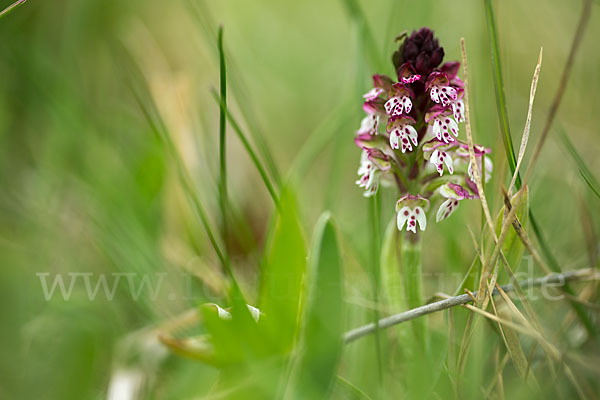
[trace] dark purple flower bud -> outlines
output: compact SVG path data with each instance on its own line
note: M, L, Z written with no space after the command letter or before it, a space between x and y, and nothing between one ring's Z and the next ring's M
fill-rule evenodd
M423 27L417 31L413 31L411 35L406 38L399 48L393 55L392 60L397 71L399 70L402 65L408 62L413 67L417 74L424 76L429 75L442 61L444 56L444 52L443 48L439 46L438 40L434 37L434 33L429 28Z

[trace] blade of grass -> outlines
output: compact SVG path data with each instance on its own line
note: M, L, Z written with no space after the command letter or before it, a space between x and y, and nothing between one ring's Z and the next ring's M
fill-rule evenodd
M274 188L266 171L256 153L238 124L227 108L226 104L220 99L214 88L211 92L215 100L220 107L232 127L238 136L260 175L275 204L278 205L278 198Z
M341 399L356 399L371 400L371 398L365 393L348 380L339 375L338 374L336 382L336 386L334 390L334 394L339 394Z
M184 187L184 191L190 200L199 217L211 244L217 256L225 268L226 272L230 273L229 262L225 254L222 250L211 227L206 211L192 188L191 182L182 161L163 124L154 119L151 112L142 100L138 92L133 87L132 89L136 100L145 118L152 130L163 142L166 146L171 156L175 162L177 172Z
M558 132L563 144L570 154L577 166L579 172L581 176L585 182L598 198L600 198L600 184L595 177L582 158L564 130L564 128L559 123L559 128Z
M491 0L484 0L491 48L491 53L494 81L496 100L502 140L510 169L513 176L516 170L516 159L511 136L507 111L502 72L498 39L498 34L496 26L493 8ZM521 188L521 179L517 173L516 180L517 188Z
M197 215L220 262L224 271L229 277L233 283L232 288L239 288L232 271L230 261L218 241L206 212L195 189L188 171L180 154L172 140L167 128L160 116L144 79L144 75L126 47L117 46L114 50L118 51L119 58L128 78L125 83L128 87L151 130L155 135L165 146L168 154L175 164L175 170L183 188L183 192ZM149 99L146 103L143 98Z
M231 53L228 58L230 90L232 90L242 116L249 129L250 134L259 151L264 162L277 187L281 186L281 177L267 142L257 119L258 113L250 106L255 103L248 96L249 91L240 71L244 70L239 67ZM191 11L191 15L195 18L202 30L204 38L209 47L213 50L217 35L217 28L209 8L206 5L204 0L188 0L187 3ZM234 71L233 75L230 71Z
M591 0L585 0L584 4L577 28L563 72L561 78L559 85L552 104L550 108L546 122L542 131L540 139L533 153L526 175L526 181L533 171L536 162L542 149L555 117L557 113L562 100L563 95L566 88L575 57L582 41L583 34L587 25L591 11Z
M534 151L523 181L517 176L515 182L517 189L528 182L534 166L538 158L561 102L572 67L584 32L588 22L591 9L591 0L583 0L585 1L562 76L539 141ZM494 74L498 112L503 130L503 140L509 166L513 175L517 171L508 122L501 70L501 61L499 52L498 37L491 0L485 0L486 11L489 32L492 49L492 63L494 70ZM542 251L553 271L560 272L560 267L546 241L532 209L529 209L529 216L533 230ZM573 308L590 335L595 336L595 329L582 308L578 307L573 303ZM569 293L573 290L568 286L564 289Z
M497 321L500 335L513 362L521 378L526 382L527 374L526 375L527 368L527 361L517 334L511 327L503 325L500 321ZM513 322L510 313L503 309L497 310L495 302L492 298L491 303L495 315L497 315L504 320L511 322Z
M366 52L366 55L372 69L377 70L381 70L383 67L383 63L376 45L376 41L365 14L357 0L343 0L346 9L352 20L354 20L359 30L360 35L359 36L362 40L362 44Z
M535 263L546 273L554 272L556 273L561 271L561 269L554 257L549 258L549 263L544 262L535 249L526 231L522 229L514 229L518 236L532 256ZM596 328L585 311L584 307L576 302L570 300L569 302L574 311L588 332L589 335L593 337L596 333ZM563 287L564 292L574 297L575 293L570 285L566 284ZM532 227L534 226L534 221L531 219Z
M543 48L540 48L540 51L537 64L534 73L531 84L529 103L526 121L521 141L517 162L508 191L509 197L512 193L512 190L516 182L519 177L518 173L521 165L528 142L530 132L532 113L533 103L534 101L542 62Z
M226 150L226 116L224 110L227 106L227 91L226 70L225 55L223 49L223 27L220 25L218 32L219 72L220 70L220 102L224 104L224 108L220 107L219 118L219 171L220 175L219 190L219 204L221 211L221 223L225 250L227 250L228 227L227 218L227 206L228 202L227 187L227 173Z
M185 194L199 217L202 225L208 237L210 242L231 282L230 298L235 303L241 303L246 304L245 298L238 284L233 272L227 253L222 250L211 227L208 216L193 186L192 181L182 159L171 138L168 131L157 112L152 113L142 100L140 95L131 82L129 82L135 98L152 130L163 141L175 163L179 178L183 185ZM156 114L156 120L151 116ZM155 111L153 103L151 108Z
M27 1L25 0L19 0L5 8L4 10L0 11L0 18L1 18L7 15L19 6L25 3Z

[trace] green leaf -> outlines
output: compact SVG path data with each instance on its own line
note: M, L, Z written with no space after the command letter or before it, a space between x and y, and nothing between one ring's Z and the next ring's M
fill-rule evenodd
M302 398L325 398L329 392L335 379L337 367L343 349L343 266L336 235L336 231L329 213L324 213L319 219L313 241L310 268L307 278L308 288L306 319L303 334L303 345L304 349L299 360L299 368L298 391Z
M519 238L515 230L511 227L508 231L502 247L503 252L506 257L509 264L513 270L516 270L520 261L525 248L522 241ZM516 216L521 224L522 228L526 229L528 225L529 205L528 188L526 187L524 192L517 203L514 202L515 196L510 200L513 207L516 207ZM499 237L504 219L507 215L509 210L508 211L504 205L501 210L497 218L496 232Z
M287 354L291 350L298 328L297 320L300 312L302 283L306 269L306 256L305 243L298 219L295 198L289 189L283 189L281 196L280 203L277 209L278 214L271 231L267 254L261 273L260 292L260 308L265 315L262 325L266 338L278 354Z

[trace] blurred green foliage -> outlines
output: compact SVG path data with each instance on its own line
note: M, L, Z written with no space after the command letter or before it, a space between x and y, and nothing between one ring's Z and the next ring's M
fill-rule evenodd
M1 82L0 101L0 399L106 399L121 372L141 372L142 398L170 399L197 398L241 383L240 370L218 375L216 368L165 351L154 329L190 309L212 302L233 308L231 322L204 311L205 323L189 327L189 335L212 335L238 362L249 349L276 349L289 364L274 366L255 354L248 364L267 397L278 392L281 373L299 376L286 394L317 397L332 390L335 398L456 396L479 399L493 381L506 349L488 323L477 324L465 369L460 376L454 368L468 310L458 309L428 317L429 348L423 353L403 325L381 337L379 361L373 336L344 347L337 370L341 347L334 333L372 321L374 310L382 315L398 311L398 301L373 294L369 207L354 183L359 154L352 139L361 117L361 96L373 73L390 73L396 34L426 25L435 30L450 60L460 59L459 39L464 36L468 45L471 110L475 140L494 149L494 177L486 187L493 211L502 208L501 185L509 182L497 116L484 1L439 2L435 1L232 1L29 1L0 20ZM597 265L598 200L588 183L600 174L598 129L600 125L599 18L596 3L557 118L565 130L567 149L552 130L530 185L528 200L563 270ZM509 119L516 144L526 117L530 83L540 46L544 46L544 59L533 115L531 141L536 142L556 89L580 12L581 2L507 0L494 2ZM237 136L227 133L228 197L231 216L229 235L223 238L244 302L265 308L264 332L258 331L232 290L164 142L154 134L131 91L132 80L145 86L144 100L153 103L191 179L191 190L207 211L209 225L217 229L220 218L218 196L219 108L209 92L220 82L216 34L219 23L225 28L229 111L238 118L274 182L290 176L296 196L279 209L281 222L260 176ZM480 209L474 201L441 224L430 224L423 239L424 296L454 292L476 256L468 230L481 231ZM93 287L101 273L112 283L113 274L131 274L138 288L146 275L153 286L162 283L155 297L145 289L133 297L124 275L111 301L101 291L91 302L80 274L68 302L57 293L46 301L38 273L48 273L48 284L60 273L68 286L69 273L90 274ZM568 302L533 303L545 329L576 359L598 356L597 344L581 343L582 327L567 317ZM504 396L525 399L537 394L522 383L510 361L503 372ZM587 393L598 393L598 369L593 363L571 366ZM541 393L570 399L576 392L563 373ZM391 221L396 193L381 193L381 227ZM287 303L266 300L284 285L293 295ZM393 272L392 239L388 233L382 261ZM312 343L329 344L330 352L311 353ZM328 208L337 230L329 220L316 220ZM548 371L543 366L533 372L543 379ZM321 330L325 316L333 331ZM343 286L326 287L344 276ZM319 228L312 238L305 237L317 224ZM299 278L307 267L310 281ZM532 366L543 363L535 352ZM523 347L531 348L531 339L523 338ZM526 270L526 259L514 269Z

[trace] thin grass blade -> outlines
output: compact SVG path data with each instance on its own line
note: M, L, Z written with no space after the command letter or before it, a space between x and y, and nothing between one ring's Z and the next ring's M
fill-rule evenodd
M225 248L227 248L228 229L227 214L228 203L227 188L226 133L226 116L224 110L227 106L227 85L225 56L223 48L223 27L220 26L218 32L219 69L220 73L220 101L225 108L220 107L219 118L219 203L221 214L221 224Z

